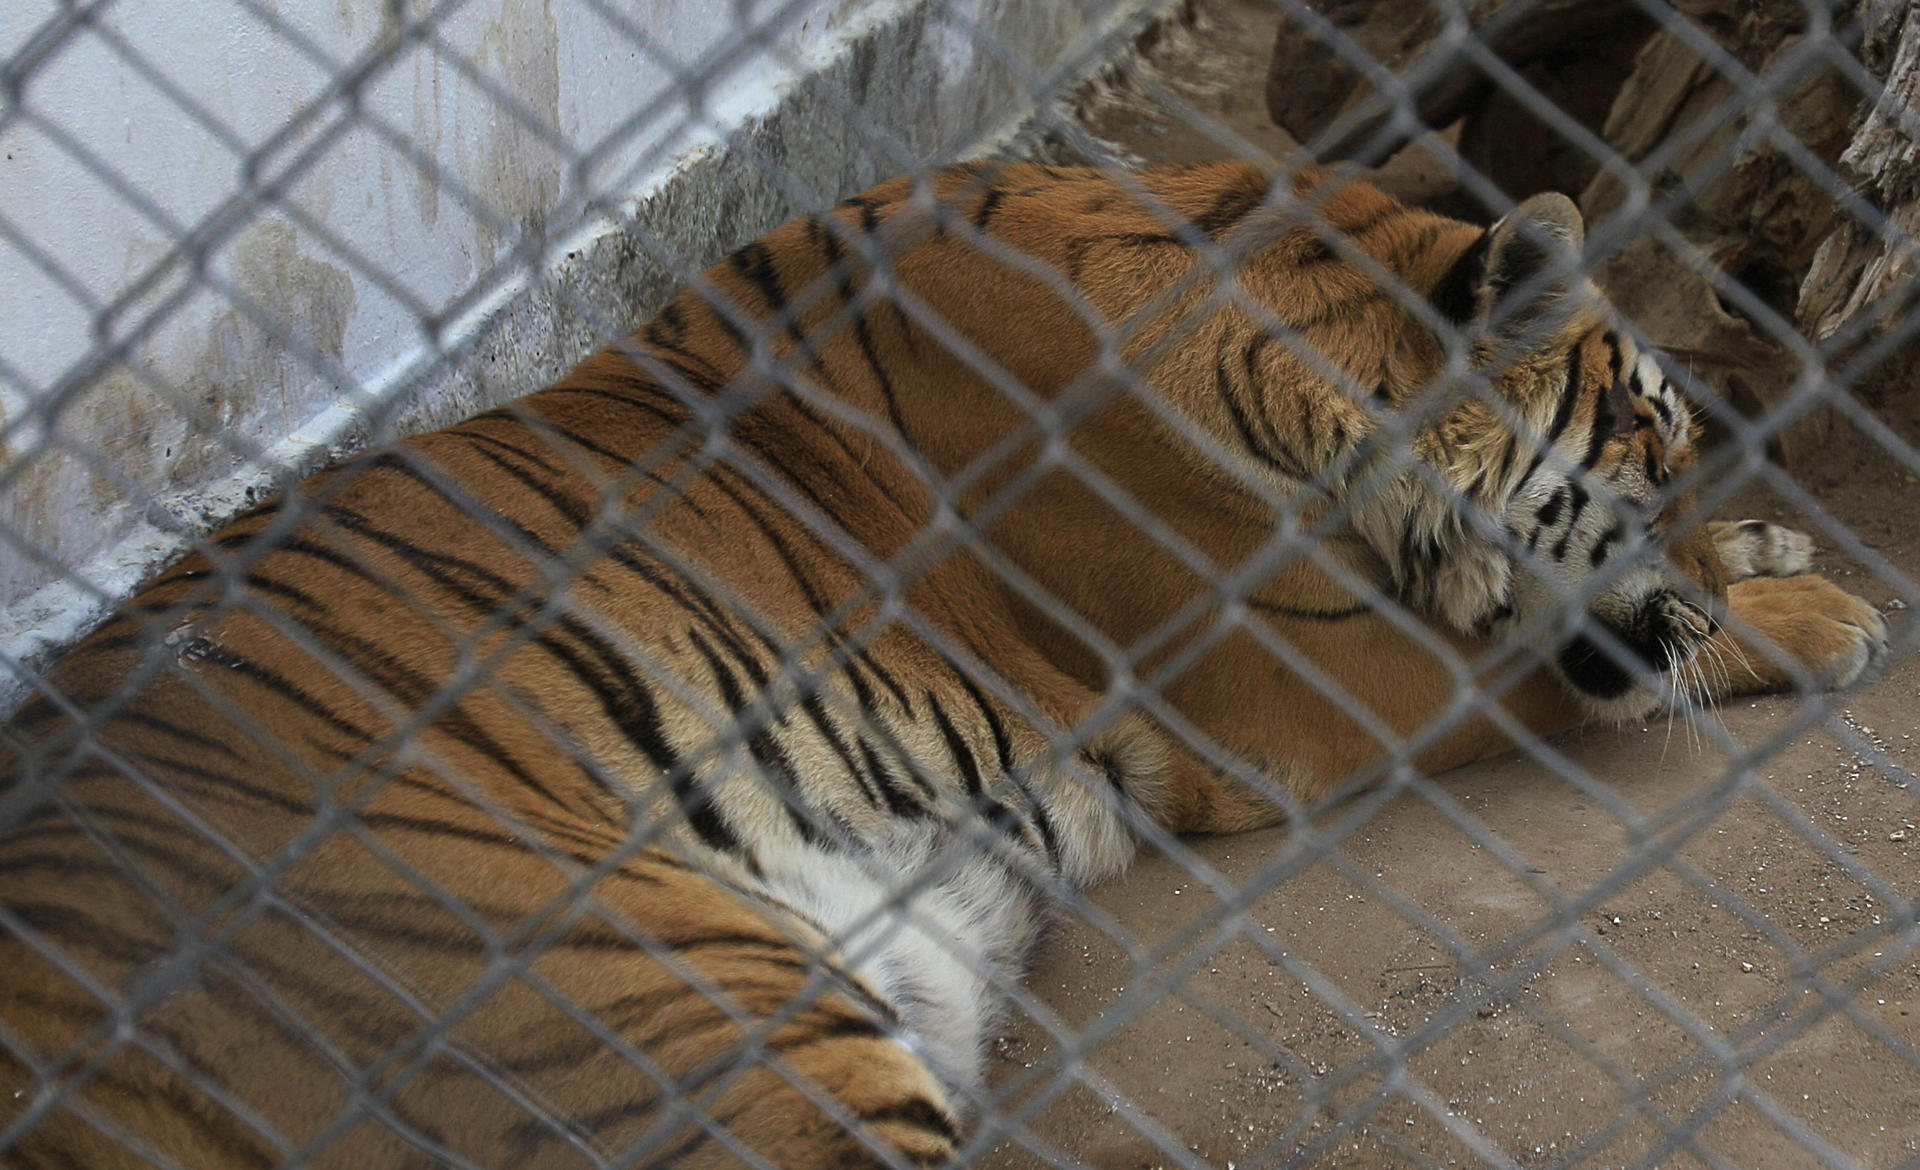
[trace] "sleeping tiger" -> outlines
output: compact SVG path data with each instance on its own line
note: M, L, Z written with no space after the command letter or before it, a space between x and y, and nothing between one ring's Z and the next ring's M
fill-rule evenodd
M1705 526L1688 511L1696 425L1653 354L1638 349L1573 265L1583 228L1569 200L1535 197L1487 231L1403 206L1366 184L1224 164L1123 175L1018 165L968 166L890 182L740 248L637 332L531 397L344 462L216 532L62 662L10 725L0 845L0 1162L19 1167L930 1166L964 1153L1002 998L1054 897L1120 871L1144 837L1264 826L1397 765L1437 771L1597 717L1640 717L1662 704L1854 680L1885 636L1876 610L1806 570L1806 538L1759 522ZM1469 676L1505 708L1500 720L1451 709Z

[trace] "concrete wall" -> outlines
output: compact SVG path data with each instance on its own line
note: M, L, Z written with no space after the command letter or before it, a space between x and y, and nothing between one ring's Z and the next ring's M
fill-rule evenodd
M121 0L84 25L54 0L0 2L0 82L18 82L19 102L0 107L0 655L0 700L11 662L43 660L205 528L367 438L379 418L402 430L439 425L538 387L595 345L639 322L690 273L784 219L914 165L954 157L1030 112L1037 79L1062 80L1144 17L1153 0L421 0Z

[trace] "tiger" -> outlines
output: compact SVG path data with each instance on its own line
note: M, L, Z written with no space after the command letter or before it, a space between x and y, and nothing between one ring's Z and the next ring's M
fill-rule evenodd
M215 531L56 665L8 725L0 839L0 1161L16 1167L935 1166L980 1152L986 1049L1050 905L1124 869L1144 841L1277 824L1399 769L1433 773L1584 723L1758 692L1853 684L1886 643L1880 613L1809 569L1811 542L1785 527L1694 515L1700 436L1688 399L1577 269L1585 228L1565 196L1534 196L1486 228L1408 206L1350 175L1229 163L1123 173L995 162L909 174L789 223L730 254L637 330L530 397L345 459ZM1456 703L1470 685L1498 709Z

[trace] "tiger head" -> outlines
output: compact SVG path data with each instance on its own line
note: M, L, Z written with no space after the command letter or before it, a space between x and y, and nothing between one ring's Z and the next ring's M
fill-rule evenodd
M1698 461L1696 419L1655 352L1636 344L1578 266L1584 230L1578 211L1563 195L1542 195L1526 201L1469 247L1436 291L1435 306L1462 316L1474 366L1520 417L1508 419L1522 468L1485 507L1502 530L1513 567L1505 611L1540 639L1559 673L1603 718L1632 719L1685 697L1726 595L1726 572L1708 528L1695 517L1691 471Z
M1726 600L1726 573L1708 528L1697 519L1688 473L1697 461L1695 420L1653 352L1637 349L1617 330L1599 330L1587 344L1605 355L1604 386L1593 395L1600 408L1579 463L1548 457L1561 465L1522 484L1507 503L1502 524L1521 550L1513 583L1516 615L1545 616L1556 669L1601 715L1619 719L1641 718L1659 706L1684 701L1699 658Z

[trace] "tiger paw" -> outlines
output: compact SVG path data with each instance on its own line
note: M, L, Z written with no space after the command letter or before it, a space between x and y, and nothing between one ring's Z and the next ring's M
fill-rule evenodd
M1737 581L1755 577L1783 577L1805 573L1812 563L1813 541L1805 533L1763 521L1752 519L1733 522L1713 522L1707 526L1728 580Z
M1723 696L1791 690L1810 684L1829 689L1844 687L1856 681L1888 643L1886 621L1872 605L1816 574L1785 577L1755 577L1733 583L1728 590L1730 619L1695 660L1710 690Z

